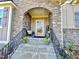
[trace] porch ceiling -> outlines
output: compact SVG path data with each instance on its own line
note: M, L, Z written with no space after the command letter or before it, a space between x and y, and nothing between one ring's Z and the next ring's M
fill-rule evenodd
M41 17L45 16L45 17L49 15L50 12L48 10L40 8L36 8L29 11L29 12L32 17L40 17L43 16Z

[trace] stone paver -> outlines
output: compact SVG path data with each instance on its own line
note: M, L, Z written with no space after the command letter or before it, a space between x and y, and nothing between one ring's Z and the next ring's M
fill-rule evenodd
M30 37L27 38L29 42L26 44L35 45L45 45L44 41L43 43L43 38L30 38L32 37L28 38Z
M11 59L57 59L56 56L56 54L55 54L53 46L52 47L49 45L45 46L47 45L33 45L25 44L21 44L12 56Z
M56 59L57 59L56 56L53 46L53 44L51 42L49 45L45 45L40 43L41 41L43 44L42 39L44 38L29 38L30 41L26 44L22 44L20 45L12 56L11 59L53 59L51 58Z
M33 59L39 59L39 54L35 54L33 57Z
M40 55L40 59L46 59L46 55L44 54L40 54L39 57Z
M1 49L7 44L1 44L0 42L0 49Z

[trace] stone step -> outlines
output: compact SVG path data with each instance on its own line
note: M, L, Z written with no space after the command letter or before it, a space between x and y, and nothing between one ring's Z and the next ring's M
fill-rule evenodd
M43 38L26 38L30 41L26 44L35 45L47 45L49 44L45 42L44 43ZM50 40L50 39L49 38L49 40Z
M12 56L11 59L57 59L56 56L53 46L51 47L49 44L48 46L42 45L37 45L39 46L35 45L23 44L21 44Z
M33 45L25 44L21 44L18 49L18 51L23 51L21 50L25 51L36 52L43 52L50 53L48 52L53 53L54 51L54 50L52 46L48 45L49 46L43 45Z

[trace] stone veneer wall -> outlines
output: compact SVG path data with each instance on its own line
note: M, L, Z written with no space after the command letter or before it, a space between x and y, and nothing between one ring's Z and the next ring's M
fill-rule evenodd
M64 29L64 41L67 42L70 40L74 41L74 42L77 46L79 43L79 29Z
M51 26L56 34L59 40L62 41L60 40L61 38L61 25L60 12L60 6L46 0L13 0L17 7L15 11L14 12L13 16L13 20L12 24L13 22L12 27L12 33L14 37L18 32L22 30L23 25L23 21L24 13L30 9L32 8L39 7L43 7L49 10L50 10L50 11L52 14L50 20L51 18L51 23L50 21L51 25Z
M29 16L28 15L24 15L23 22L23 28L30 29L32 28L30 28L31 26L31 20Z

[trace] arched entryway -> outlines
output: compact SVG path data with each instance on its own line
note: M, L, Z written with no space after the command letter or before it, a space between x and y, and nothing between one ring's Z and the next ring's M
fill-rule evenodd
M27 30L31 30L34 34L34 36L39 37L45 37L49 30L50 24L50 17L51 13L48 9L40 7L35 7L37 8L33 8L29 10L24 13L24 26Z

